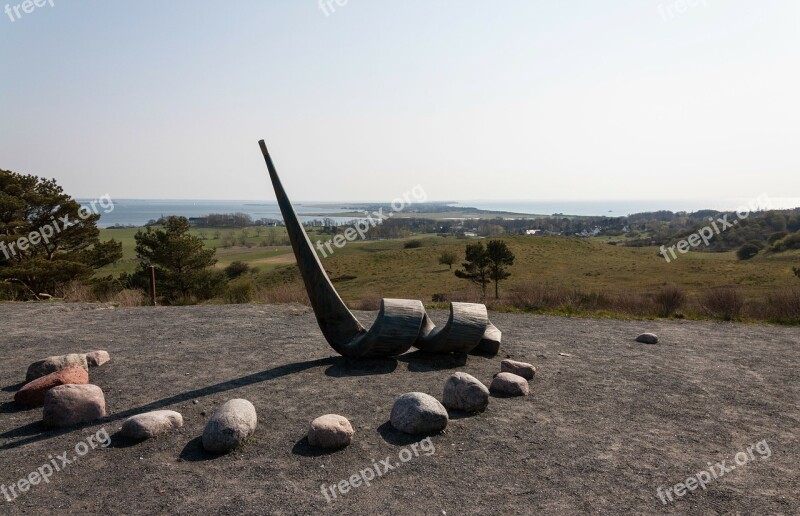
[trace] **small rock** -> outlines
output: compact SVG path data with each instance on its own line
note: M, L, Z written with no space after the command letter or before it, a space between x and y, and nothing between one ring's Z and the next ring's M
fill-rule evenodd
M335 449L344 447L350 444L354 434L354 430L346 417L334 414L328 414L319 417L312 421L309 427L308 434L308 442L313 447L328 449Z
M42 377L70 366L79 366L88 372L88 364L85 354L70 354L59 356L52 356L34 363L29 366L26 376L26 381L30 382L38 378Z
M95 420L106 415L104 394L100 387L90 384L84 385L62 385L54 387L47 392L44 402L43 421L46 426L61 427L69 427Z
M650 344L658 344L658 338L655 334L649 333L644 333L636 337L636 341L641 343Z
M43 405L46 393L51 389L59 385L76 384L89 384L89 375L84 369L78 366L71 366L36 379L22 387L14 396L15 402L22 406L30 407Z
M439 432L445 429L449 420L448 413L442 404L432 396L419 392L412 392L401 395L396 401L391 412L390 421L393 427L403 432L411 434L426 434Z
M491 390L500 393L513 396L525 396L529 394L529 386L526 379L518 375L507 372L501 372L495 376L490 386Z
M212 415L207 423L202 436L202 443L205 450L214 453L225 453L238 447L249 437L254 433L257 425L257 417L255 408L250 401L242 399L233 399L220 406Z
M506 359L501 362L501 372L508 372L522 377L528 380L532 380L536 372L536 368L531 364L508 359Z
M181 414L177 412L168 410L159 410L136 415L127 419L122 425L121 434L125 437L140 440L151 438L178 428L183 427L183 418Z
M479 412L485 410L489 402L489 390L484 384L474 377L466 373L461 372L457 372L447 378L443 393L443 405L450 409L461 410L467 412Z
M96 367L101 366L111 360L111 358L108 352L101 350L86 353L86 357L87 361L89 367Z

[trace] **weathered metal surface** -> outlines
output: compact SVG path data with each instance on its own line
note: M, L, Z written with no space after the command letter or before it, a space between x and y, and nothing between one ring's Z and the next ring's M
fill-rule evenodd
M355 358L399 355L409 350L412 345L424 351L439 352L469 352L476 348L495 353L499 347L501 332L489 322L486 307L480 304L464 303L452 303L450 316L446 325L438 329L428 317L420 300L383 299L377 319L368 331L360 324L347 307L330 281L282 185L265 143L262 139L259 143L270 177L302 278L321 331L332 348L343 356Z

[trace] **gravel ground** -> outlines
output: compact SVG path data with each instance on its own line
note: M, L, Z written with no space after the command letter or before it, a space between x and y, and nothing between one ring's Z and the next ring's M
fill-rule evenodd
M241 305L114 309L104 305L43 303L39 304L0 304L0 484L9 486L64 452L74 457L76 445L104 429L111 435L111 445L94 449L12 501L0 499L0 514L301 514L316 513L448 515L464 514L681 513L800 513L799 330L786 327L686 321L621 321L492 313L492 320L504 333L504 344L498 357L409 354L393 359L353 362L338 356L327 346L309 309L299 306ZM440 398L448 374L462 370L488 384L505 356L534 363L538 371L528 398L492 398L486 413L475 416L452 414L450 425L425 448L391 429L387 422L394 399L403 392L422 391ZM113 361L91 372L91 381L105 390L109 416L93 425L67 431L47 430L40 425L41 409L19 411L12 401L30 363L49 355L108 349ZM202 452L198 439L213 409L231 398L246 398L256 406L260 422L254 437L239 451L216 457ZM114 435L128 415L160 408L180 411L187 421L181 432L134 444ZM310 449L304 439L308 422L327 412L349 417L356 431L354 443L344 450L323 455ZM656 491L661 486L672 486L723 461L736 468L708 481L707 486L663 504ZM397 467L356 488L327 502L320 486L337 483L388 458ZM645 331L657 332L662 342L655 346L634 343L634 336ZM761 441L754 450L736 465L736 454ZM430 315L441 325L447 313L436 311ZM375 313L358 313L368 323Z

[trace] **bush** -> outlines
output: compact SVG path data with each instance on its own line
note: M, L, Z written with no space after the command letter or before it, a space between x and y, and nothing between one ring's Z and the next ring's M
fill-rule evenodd
M702 309L707 315L724 320L735 320L740 317L744 304L744 299L738 287L728 286L726 287L718 287L708 290L702 297L701 303Z
M373 293L368 293L363 295L361 299L358 302L355 307L356 310L371 311L379 310L381 305L382 298L378 295Z
M228 278L232 280L237 278L247 273L251 270L250 266L246 263L241 261L235 261L230 264L224 268L224 272Z
M558 285L551 285L543 283L529 282L523 282L514 287L509 296L511 304L516 307L523 309L533 310L573 308L578 304L581 296L579 292L570 290Z
M664 317L669 317L681 308L684 304L686 300L686 296L682 289L675 286L664 286L654 295L654 301L659 314Z
M775 322L792 323L800 323L800 290L795 288L772 293L767 296L764 312L761 317Z
M224 297L226 303L233 304L244 304L252 301L255 291L253 280L249 277L241 277L229 282L226 289Z
M293 304L295 303L310 306L310 302L303 282L296 282L275 283L259 289L255 296L257 301L267 304ZM298 268L294 267L295 271Z
M772 247L774 251L778 252L795 249L800 249L800 231L795 233L791 234L782 239L775 242Z
M789 234L785 231L781 231L771 234L768 238L768 240L767 240L769 244L774 244L775 242L780 240L787 236Z
M752 258L758 254L760 250L758 246L752 243L748 243L740 247L736 254L739 260L747 260Z
M405 250L406 249L411 249L418 248L422 247L422 242L419 240L410 240L405 242L403 246Z

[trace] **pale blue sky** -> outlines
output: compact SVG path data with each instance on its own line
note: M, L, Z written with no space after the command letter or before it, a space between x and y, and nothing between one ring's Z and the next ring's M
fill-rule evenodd
M351 0L326 15L315 0L255 1L158 0L102 1L54 0L14 20L0 12L0 167L55 178L74 196L136 198L273 199L256 141L265 137L290 195L297 200L387 200L421 183L430 199L632 199L792 197L800 197L800 3L796 0L698 0L680 13L676 1L583 1Z

